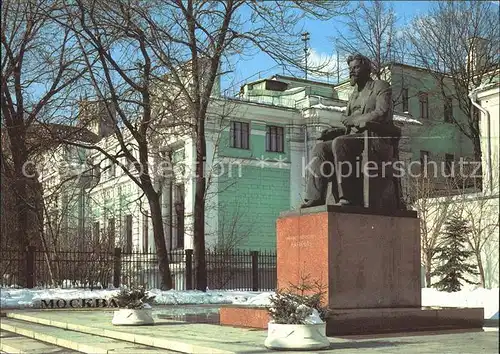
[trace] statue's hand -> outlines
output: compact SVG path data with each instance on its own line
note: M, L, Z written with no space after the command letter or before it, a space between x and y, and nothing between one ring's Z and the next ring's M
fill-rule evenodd
M323 130L321 134L317 139L317 140L326 141L332 140L339 136L344 135L345 133L345 129L343 128L334 127Z
M354 121L355 120L354 117L350 116L343 116L341 120L342 124L344 124L344 126L349 127L355 126Z
M353 125L357 128L365 128L366 124L366 119L362 116L358 116L353 119Z

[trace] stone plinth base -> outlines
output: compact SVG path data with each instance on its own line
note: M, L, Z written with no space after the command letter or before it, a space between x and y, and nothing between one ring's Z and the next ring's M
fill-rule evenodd
M484 318L484 308L375 308L368 309L333 310L332 316L327 321L326 332L328 336L353 335L375 334L409 332L451 330L477 330L483 328ZM240 305L223 305L220 309L220 324L238 327L245 327L267 329L269 318L266 308Z
M334 309L387 308L421 308L421 276L419 222L415 212L407 211L395 211L385 214L381 211L355 207L322 206L283 213L277 221L277 274L278 288L283 289L306 282L311 284L320 283L326 293L325 304Z
M267 310L262 307L255 307L239 305L222 305L219 311L219 321L221 325L228 325L240 327L258 328L267 329L267 324L269 321L269 316Z

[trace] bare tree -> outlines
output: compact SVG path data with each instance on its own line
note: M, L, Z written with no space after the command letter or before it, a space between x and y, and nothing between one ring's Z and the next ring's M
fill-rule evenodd
M485 265L490 266L491 261L489 258L491 255L491 242L495 243L495 238L498 234L499 226L499 213L498 194L494 195L485 193L461 193L456 196L455 201L459 206L460 216L470 222L471 231L467 236L467 241L469 249L473 252L479 273L479 283L481 287L486 287L486 274L491 270L485 269ZM464 190L464 186L470 185L469 180L475 177L466 173L458 177L450 180L456 190ZM497 179L493 181L493 185L498 185L498 174L495 174ZM494 170L498 170L497 166L493 166Z
M490 240L490 242L486 243L483 250L484 264L484 268L485 288L497 288L499 283L498 275L499 273L499 258L498 245L499 241L498 234L498 229L496 233Z
M50 15L57 11L57 3L50 1L15 1L7 0L2 2L1 48L1 71L2 147L2 157L5 175L11 183L15 211L10 222L15 224L15 237L21 249L39 244L38 226L36 225L37 183L36 177L28 177L34 171L27 171L27 165L35 147L28 142L30 126L36 121L53 119L53 114L67 105L71 90L84 71L79 64L79 57L75 55L74 44L69 32L50 20Z
M338 33L336 37L332 38L338 51L344 54L362 53L371 59L373 67L373 74L379 79L381 79L384 71L384 67L394 61L405 62L405 50L406 42L404 37L404 33L396 24L398 19L393 7L390 3L378 0L372 1L360 1L357 10L345 16L346 20L342 21L342 30L337 30Z
M399 19L393 7L389 2L378 0L373 1L359 1L359 6L351 13L345 16L346 20L342 21L342 28L337 30L337 35L331 38L338 52L345 56L357 53L361 53L369 58L372 64L372 75L378 79L392 81L393 89L392 99L395 106L403 102L403 89L409 84L426 85L419 78L402 68L400 77L396 81L391 74L392 64L408 63L410 59L408 55L408 42L404 28L398 25Z
M246 215L241 205L237 204L236 206L232 205L230 208L223 206L219 206L219 225L216 244L212 252L208 252L209 258L208 280L212 287L219 289L224 289L232 281L239 276L245 276L250 270L250 268L245 268L246 263L242 262L242 258L248 253L240 248L247 241L252 229L253 223L249 220L244 220Z
M454 215L465 219L470 223L471 231L467 236L467 246L473 252L479 272L481 286L485 287L487 275L492 271L485 268L484 264L495 267L492 263L492 253L491 244L498 232L498 195L478 193L475 185L479 165L474 161L468 161L464 158L445 165L441 162L441 168L437 165L433 166L429 162L428 169L418 176L408 181L409 204L417 211L420 220L421 245L423 262L425 269L426 287L431 286L431 275L435 260L436 250L440 245L444 231L443 227L446 221ZM442 175L436 173L441 171Z
M416 17L406 31L411 45L413 54L435 79L442 98L455 101L467 119L463 121L456 116L451 117L453 123L473 142L475 161L481 161L481 150L479 124L479 116L474 112L474 108L468 96L470 90L494 79L494 70L498 69L500 40L498 36L500 24L498 20L498 6L488 1L440 1L434 3L427 14Z
M243 53L253 47L267 53L279 63L300 66L302 61L300 49L301 45L297 23L305 14L327 18L343 3L303 1L277 2L273 1L263 2L229 1L197 2L189 1L185 4L178 2L170 7L167 17L174 19L180 26L165 23L163 27L158 26L158 37L165 44L157 47L162 52L159 57L164 65L175 73L173 77L180 77L175 71L175 64L179 59L163 49L173 42L180 45L189 62L192 87L180 86L180 91L186 94L190 112L194 119L194 134L196 141L196 173L194 229L194 247L196 266L197 289L202 290L206 289L205 241L204 237L205 221L205 201L206 181L203 161L206 157L205 123L208 106L216 78L222 74L219 69L237 53ZM249 20L253 23L249 28L244 24ZM182 84L182 80L177 79L176 84ZM206 70L200 68L206 65Z
M471 231L467 240L469 248L473 251L475 256L480 278L480 287L486 287L485 257L488 257L485 253L488 249L487 244L492 242L498 234L499 223L498 216L498 198L477 197L479 198L477 200L469 202L464 201L464 217L471 222Z
M148 201L153 228L154 241L160 269L162 288L171 290L172 282L160 201L161 191L156 188L154 178L154 159L156 144L160 137L158 128L168 129L177 126L176 122L162 120L161 103L157 102L156 110L154 104L160 90L170 88L162 84L166 72L159 66L146 36L147 24L138 12L150 12L153 7L145 3L140 5L135 2L118 1L98 2L76 1L65 5L66 16L61 21L75 34L83 57L89 71L89 78L97 99L93 102L87 102L80 113L80 118L83 124L92 124L97 115L98 125L103 124L101 134L103 138L102 143L85 146L80 146L94 149L114 165L119 166L128 177L143 191ZM109 143L118 145L113 149L108 148ZM177 114L181 113L181 109L177 109Z
M209 102L217 87L216 83L235 58L256 51L266 52L278 63L300 67L302 62L299 23L306 15L327 20L347 2L286 1L249 2L245 1L131 1L86 2L82 0L66 4L71 18L69 22L85 47L97 49L100 71L113 103L120 103L115 107L120 121L139 145L140 159L136 162L146 167L148 150L147 133L152 125L154 92L162 108L160 113L184 122L195 142L196 154L194 224L194 242L196 287L200 290L206 290L205 239L205 212L206 178L204 168L206 153L205 125ZM123 105L137 104L135 123L130 120L131 112L124 112ZM143 187L151 184L149 175L143 173L142 177L134 179ZM147 187L146 197L157 200L153 187ZM163 248L160 238L163 233L157 225L158 250ZM164 90L162 96L151 89L156 82L156 87ZM127 152L123 143L122 149L128 159L134 161L132 154ZM161 268L166 271L166 261ZM127 53L127 58L118 54ZM156 201L149 206L155 208ZM114 134L121 134L116 128ZM151 211L154 219L156 212Z
M248 239L252 231L251 225L256 221L249 220L244 223L245 213L243 207L239 204L234 205L229 208L222 206L221 215L220 227L218 231L218 235L216 249L222 253L229 253L241 247Z
M456 207L448 190L444 190L437 180L431 176L423 174L408 181L408 201L410 206L417 211L420 223L420 232L422 260L425 271L425 279L426 287L431 287L432 283L431 275L433 270L433 262L437 249L440 245L440 240L444 225L449 216L452 215ZM442 196L438 198L437 188L441 188Z

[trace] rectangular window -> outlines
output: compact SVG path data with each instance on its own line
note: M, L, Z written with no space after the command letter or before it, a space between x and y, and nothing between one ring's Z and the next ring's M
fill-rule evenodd
M452 122L453 110L453 103L452 98L447 98L445 99L444 110L444 121L449 123Z
M419 94L420 114L420 118L424 119L428 119L429 117L428 95L428 94L424 92L420 92Z
M131 253L132 251L132 215L126 215L125 220L125 228L124 233L125 231L124 240L125 240L124 251L126 253Z
M273 126L267 126L266 137L266 151L275 152L284 152L284 131L283 127Z
M403 112L408 112L409 110L409 101L408 90L407 88L403 88L402 91L402 108Z
M446 172L447 176L451 176L450 175L453 169L454 155L452 154L445 154L445 174Z
M241 122L231 122L231 130L230 134L231 140L231 147L235 148L248 149L249 147L249 124Z

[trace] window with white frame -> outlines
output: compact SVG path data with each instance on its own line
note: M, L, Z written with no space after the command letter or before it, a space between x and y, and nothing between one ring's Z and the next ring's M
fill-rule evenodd
M231 141L230 142L230 146L234 148L249 149L249 123L234 121L231 124L230 137Z
M284 152L284 131L283 127L275 126L266 126L266 151L273 152Z

